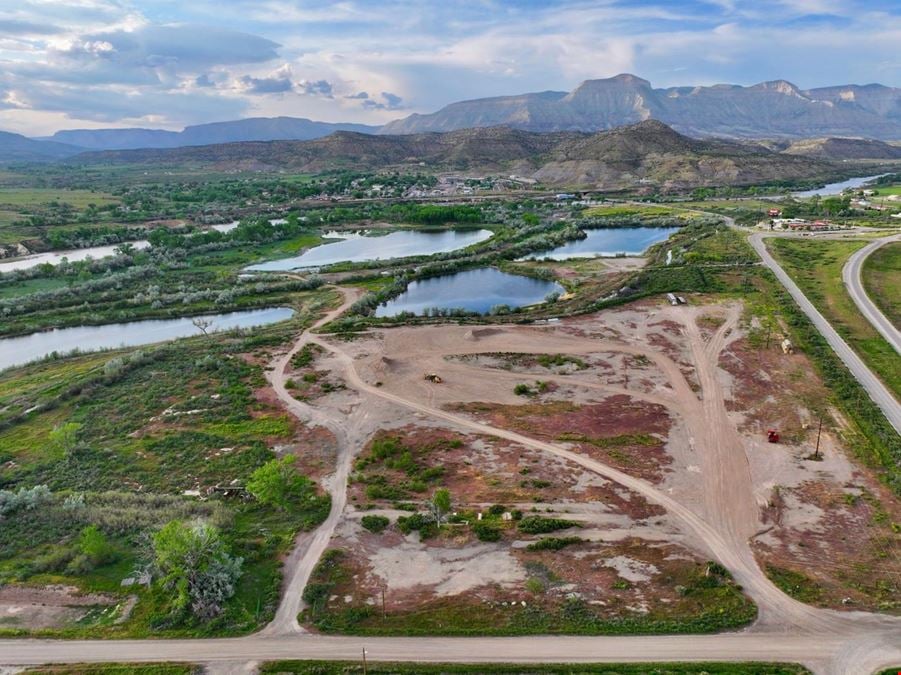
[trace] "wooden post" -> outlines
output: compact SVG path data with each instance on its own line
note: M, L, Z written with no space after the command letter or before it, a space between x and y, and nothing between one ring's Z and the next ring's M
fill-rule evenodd
M819 459L819 455L820 441L823 419L822 414L819 419L819 423L818 428L816 444L814 456L815 458Z

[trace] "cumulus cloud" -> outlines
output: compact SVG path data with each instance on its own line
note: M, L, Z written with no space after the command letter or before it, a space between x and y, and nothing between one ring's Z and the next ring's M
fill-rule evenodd
M261 77L257 77L246 75L239 78L239 85L245 92L253 94L279 94L289 92L294 89L294 84L292 80L292 74L290 65L286 64L267 76Z
M207 26L187 25L147 25L136 30L97 33L83 36L59 46L56 50L59 55L69 58L89 61L94 58L110 58L125 67L154 67L167 64L186 70L210 67L216 65L228 65L266 62L278 57L278 44L262 37L238 31Z
M361 91L354 94L344 96L344 98L352 100L364 100L369 98L369 94L365 91Z
M402 108L403 98L390 92L381 92L381 100L376 100L375 98L371 98L367 95L363 101L362 107L373 110L397 110Z
M333 85L328 81L324 79L314 81L306 80L301 80L297 83L299 92L309 96L318 96L326 98L333 98Z

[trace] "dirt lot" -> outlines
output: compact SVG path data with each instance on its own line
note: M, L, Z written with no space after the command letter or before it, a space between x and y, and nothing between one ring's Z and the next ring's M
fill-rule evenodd
M361 381L386 396L362 395L349 385L306 400L314 415L328 415L333 430L339 427L349 453L347 502L324 559L311 578L324 595L307 609L306 624L327 631L406 633L529 632L601 632L684 629L715 630L747 622L754 613L727 577L710 567L708 545L658 505L574 461L526 443L474 431L479 424L550 444L644 480L709 522L746 550L748 539L773 582L797 598L841 608L891 608L887 598L897 590L891 523L899 519L881 505L887 494L845 456L838 433L827 431L822 438L823 461L807 462L816 400L822 400L821 386L804 355L759 354L748 335L754 332L738 303L674 307L646 300L626 308L543 326L429 326L377 330L340 343L339 353L319 356L309 368L337 373L348 358ZM409 531L400 526L415 513L425 514L427 501L439 486L451 491L456 518L439 532ZM545 534L523 533L513 515L567 520L573 525ZM453 414L454 422L392 403L392 397ZM786 443L771 446L760 434L772 424L785 431ZM802 575L818 559L815 599ZM374 516L388 519L374 532L363 526ZM440 374L440 384L424 378L427 372ZM866 557L856 576L846 571ZM829 545L844 536L848 546ZM479 528L492 530L484 541Z
M21 628L32 630L51 628L61 628L89 620L98 621L118 622L126 619L134 604L133 598L119 603L116 598L98 593L90 594L80 593L76 587L57 585L50 585L41 587L14 585L0 586L0 628L11 629Z
M747 452L759 495L765 502L762 517L765 531L754 539L755 550L766 569L785 591L807 602L823 606L901 612L901 538L895 528L901 520L901 509L888 491L867 470L855 464L842 449L841 422L836 412L823 406L829 396L804 354L783 354L777 340L752 346L746 337L733 342L723 354L721 363L725 377L730 381L732 397L728 403L737 424L743 430ZM781 433L780 444L765 443L765 433L771 427ZM820 415L824 419L819 455L814 455Z

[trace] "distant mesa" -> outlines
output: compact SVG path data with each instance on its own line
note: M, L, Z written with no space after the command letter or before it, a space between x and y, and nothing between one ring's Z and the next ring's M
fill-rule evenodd
M53 161L86 151L167 150L241 143L312 141L330 137L329 148L338 154L337 161L355 155L352 146L360 144L373 154L362 157L366 164L395 163L429 154L423 147L445 146L444 163L462 166L472 166L480 160L496 163L522 156L524 150L533 155L552 150L566 133L594 134L652 121L679 133L684 152L691 151L692 139L766 140L765 146L790 155L835 159L895 159L898 147L874 142L901 140L901 89L876 84L835 86L804 90L782 79L749 86L726 85L653 88L649 81L628 73L609 78L586 80L571 92L549 91L455 102L431 114L414 114L379 127L352 123L330 123L295 117L254 118L190 126L179 132L143 128L62 130L47 138L31 139L15 134L0 134L0 162ZM253 155L265 165L272 152L253 148L231 154ZM416 142L376 141L397 136L419 137ZM421 135L451 132L456 134L437 141ZM234 168L266 168L257 164ZM452 152L445 145L451 141L456 144ZM805 141L790 149L791 141ZM402 146L408 154L396 155ZM591 170L583 182L591 182Z
M401 134L450 131L463 128L502 125L535 132L566 131L594 132L653 119L660 120L680 132L692 136L719 136L735 138L800 138L830 136L861 137L885 140L901 140L901 89L875 84L837 86L803 90L783 79L750 86L724 85L654 89L648 81L630 74L622 74L611 78L587 80L571 92L545 92L479 99L454 103L432 114L411 116L387 124L378 131L383 134Z

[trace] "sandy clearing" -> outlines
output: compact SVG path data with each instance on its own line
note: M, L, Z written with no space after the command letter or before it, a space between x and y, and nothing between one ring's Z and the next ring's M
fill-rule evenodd
M526 578L526 573L519 563L507 550L496 545L485 544L473 545L455 549L425 546L417 541L408 539L399 546L392 548L380 548L370 559L373 572L387 583L388 588L394 590L433 585L435 594L439 596L456 595L489 584L499 584L503 586L520 586Z

